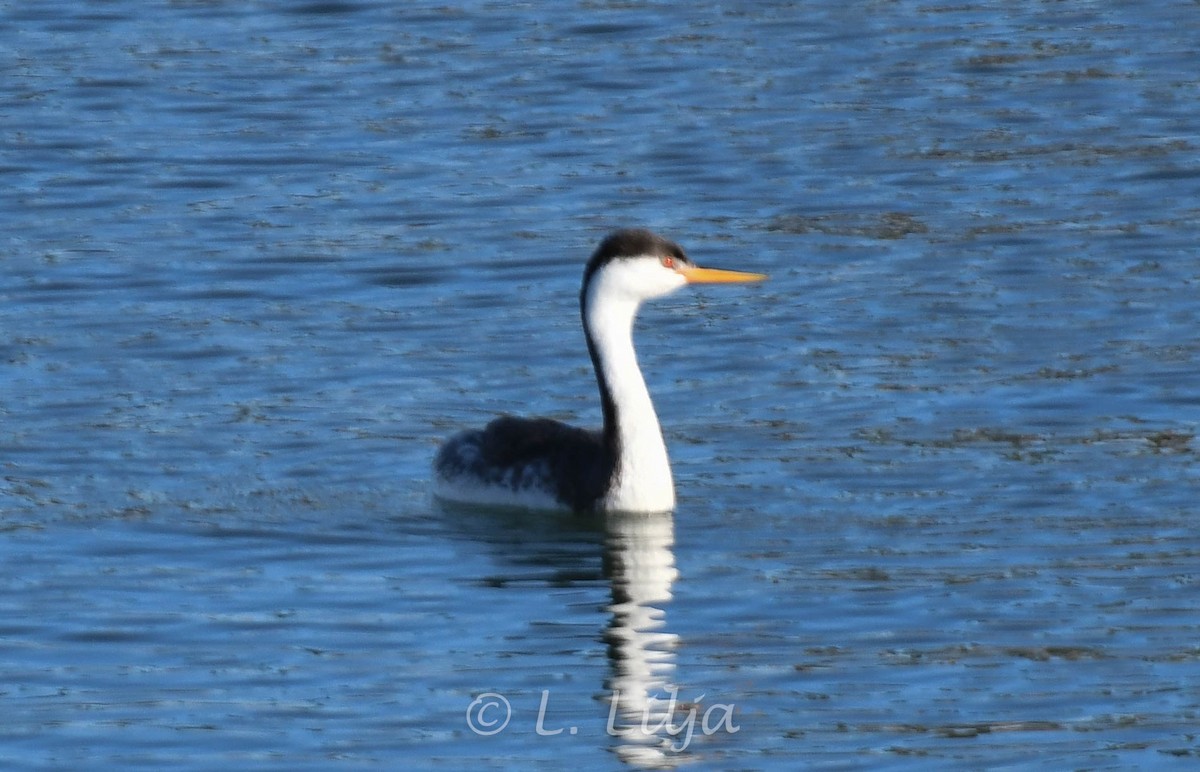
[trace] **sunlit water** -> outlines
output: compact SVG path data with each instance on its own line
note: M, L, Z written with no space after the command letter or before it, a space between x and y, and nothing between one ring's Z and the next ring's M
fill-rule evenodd
M1183 768L1200 756L1200 533L1196 525L1200 172L1194 4L752 4L512 3L4 3L0 119L0 761L6 769L254 768L774 769ZM603 232L633 223L678 239L698 262L771 273L769 284L685 292L645 310L637 341L673 455L680 502L674 517L591 519L441 507L428 498L429 462L440 438L509 410L595 424L599 413L576 315L581 264Z

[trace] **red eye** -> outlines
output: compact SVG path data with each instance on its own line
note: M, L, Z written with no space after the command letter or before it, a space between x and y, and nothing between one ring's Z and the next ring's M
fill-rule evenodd
M661 263L664 267L672 269L675 267L675 263L674 258L669 256L661 257Z

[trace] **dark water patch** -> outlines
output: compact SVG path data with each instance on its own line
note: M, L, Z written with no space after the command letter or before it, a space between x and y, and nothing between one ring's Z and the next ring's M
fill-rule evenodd
M444 273L433 269L365 269L354 272L358 275L363 276L369 284L381 287L400 288L439 284L445 280Z
M779 215L765 225L766 230L798 234L815 233L840 236L854 236L877 239L897 239L914 234L928 233L928 227L911 214L896 212L874 215L856 215L849 213L832 213L816 215Z
M626 36L643 31L648 28L649 22L641 23L636 22L624 23L610 22L608 23L600 23L578 24L565 28L564 32L568 35L609 37L607 36Z
M298 15L313 15L317 16L328 15L344 15L357 13L379 6L369 3L345 2L312 2L308 3L289 4L286 9L288 13Z

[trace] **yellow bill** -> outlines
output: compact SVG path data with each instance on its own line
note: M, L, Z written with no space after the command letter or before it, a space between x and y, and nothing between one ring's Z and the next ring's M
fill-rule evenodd
M676 266L677 272L684 276L688 283L739 283L763 281L769 277L765 274L718 269L703 268L691 265Z

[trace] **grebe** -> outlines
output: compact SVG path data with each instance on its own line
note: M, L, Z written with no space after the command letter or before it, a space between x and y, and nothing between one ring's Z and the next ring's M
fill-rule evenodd
M668 455L652 401L638 365L632 339L634 319L642 301L664 296L690 283L754 282L768 278L762 274L701 268L693 264L678 245L645 229L630 229L613 232L602 241L586 265L580 295L581 315L588 349L597 378L603 413L603 429L592 432L545 418L498 417L481 430L463 432L446 441L435 458L435 496L456 502L589 511L664 512L675 508L675 494Z

